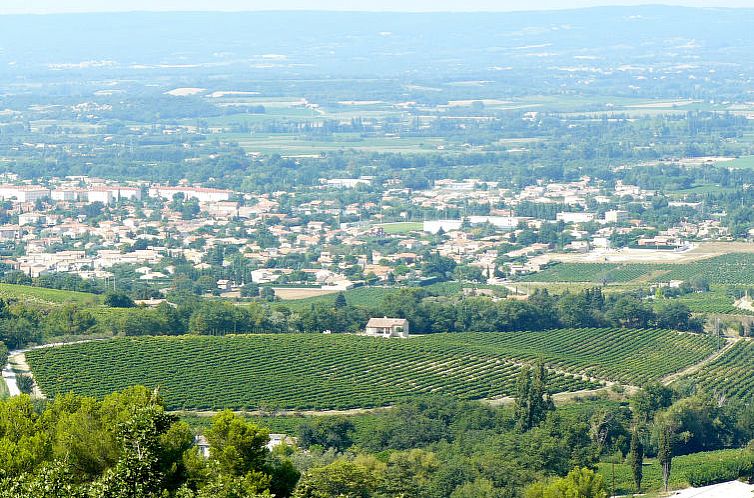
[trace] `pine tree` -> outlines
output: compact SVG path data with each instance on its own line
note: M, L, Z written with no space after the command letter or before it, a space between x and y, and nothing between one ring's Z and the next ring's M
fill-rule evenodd
M336 309L340 309L345 308L348 304L345 295L341 292L339 292L336 297L334 305Z
M641 483L643 475L643 471L642 466L643 466L644 450L638 432L638 428L634 428L632 435L630 444L629 459L632 469L633 477L637 493L641 492Z

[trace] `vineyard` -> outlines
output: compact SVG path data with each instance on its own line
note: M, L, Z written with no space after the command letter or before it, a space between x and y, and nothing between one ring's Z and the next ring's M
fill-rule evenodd
M656 264L630 263L626 264L608 263L558 263L540 272L522 277L521 281L536 282L571 282L604 283L625 283L648 277L654 282L666 282L672 280L688 281L694 279L702 279L711 284L724 285L754 285L754 254L744 253L734 253L689 263L679 264L666 263Z
M663 265L670 270L657 279L662 281L700 279L707 280L710 284L729 285L749 285L754 284L754 254L738 253L736 254L728 254L687 264L677 265Z
M521 363L544 359L550 370L549 386L552 392L574 391L598 387L599 383L583 379L583 374L601 379L640 384L678 370L703 359L714 351L714 342L710 337L655 330L587 329L566 329L540 332L439 334L405 340L387 340L347 335L292 334L207 337L195 336L128 338L29 351L26 357L40 386L48 396L71 391L98 397L134 384L160 387L168 405L174 409L256 408L262 405L290 409L341 409L387 405L423 394L438 393L471 400L513 395Z
M356 306L372 306L378 304L387 296L396 292L396 288L386 287L358 287L343 292L349 304ZM326 295L285 301L277 304L278 308L287 308L295 311L309 308L312 305L334 305L336 294ZM441 295L454 295L461 292L462 286L456 282L443 282L423 287L429 292Z
M754 458L750 452L745 449L729 449L685 455L675 457L672 462L672 471L670 481L670 488L675 489L691 486L704 486L720 482L735 480L741 477L748 477L754 467ZM614 465L615 477L615 493L622 495L629 495L635 491L631 466L629 463L618 463ZM645 491L654 491L662 489L662 467L655 459L647 459L644 464L642 484ZM607 463L599 463L598 468L609 488L612 483L613 467Z
M629 282L657 270L659 265L641 264L584 263L558 263L540 272L524 276L521 280L528 282L587 282L591 283L616 282Z
M0 283L0 298L9 299L16 299L23 302L32 303L53 304L72 303L90 305L99 304L101 301L101 296L82 292L68 291L23 285Z
M714 361L706 365L687 380L699 389L719 395L723 395L727 398L737 398L749 401L754 400L754 371L752 367L754 360L754 341L748 340L741 340L728 351Z
M653 329L561 329L541 332L535 331L508 333L468 333L437 336L446 345L454 344L462 350L497 352L517 361L535 361L541 357L552 368L634 385L641 385L700 361L714 352L716 345L715 340L708 336ZM429 342L437 337L430 336L421 340Z
M694 313L734 314L743 315L750 315L754 314L750 311L741 309L735 306L735 298L718 289L713 289L712 291L703 293L692 293L668 300L660 300L657 302L658 306L670 302L676 302L684 304Z

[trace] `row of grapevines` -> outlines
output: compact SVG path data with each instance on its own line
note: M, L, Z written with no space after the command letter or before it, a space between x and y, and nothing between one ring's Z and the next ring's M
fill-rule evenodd
M170 408L252 408L266 405L292 409L338 409L386 405L421 394L439 393L468 400L513 395L521 363L544 359L551 370L550 388L552 392L573 391L596 387L596 383L583 380L584 374L601 379L640 384L692 364L711 353L715 343L708 337L666 331L606 329L566 329L540 332L442 334L402 340L387 340L347 335L282 334L217 337L163 337L127 338L30 351L27 358L41 387L49 396L70 391L99 397L133 384L160 386Z
M751 366L754 362L754 341L743 339L738 342L728 351L696 372L689 380L699 389L728 398L738 398L750 401L754 399L754 371Z

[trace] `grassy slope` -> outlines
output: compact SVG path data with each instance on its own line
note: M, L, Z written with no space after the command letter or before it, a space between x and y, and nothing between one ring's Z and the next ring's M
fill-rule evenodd
M22 285L0 283L0 297L7 298L15 298L20 300L43 301L51 303L60 304L70 302L78 304L97 304L101 303L101 296L94 294L80 292L51 289Z

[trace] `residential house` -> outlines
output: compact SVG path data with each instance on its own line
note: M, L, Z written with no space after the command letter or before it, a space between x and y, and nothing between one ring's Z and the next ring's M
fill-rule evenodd
M371 318L367 323L365 332L367 336L391 338L409 338L409 323L406 319L382 317L384 318Z

